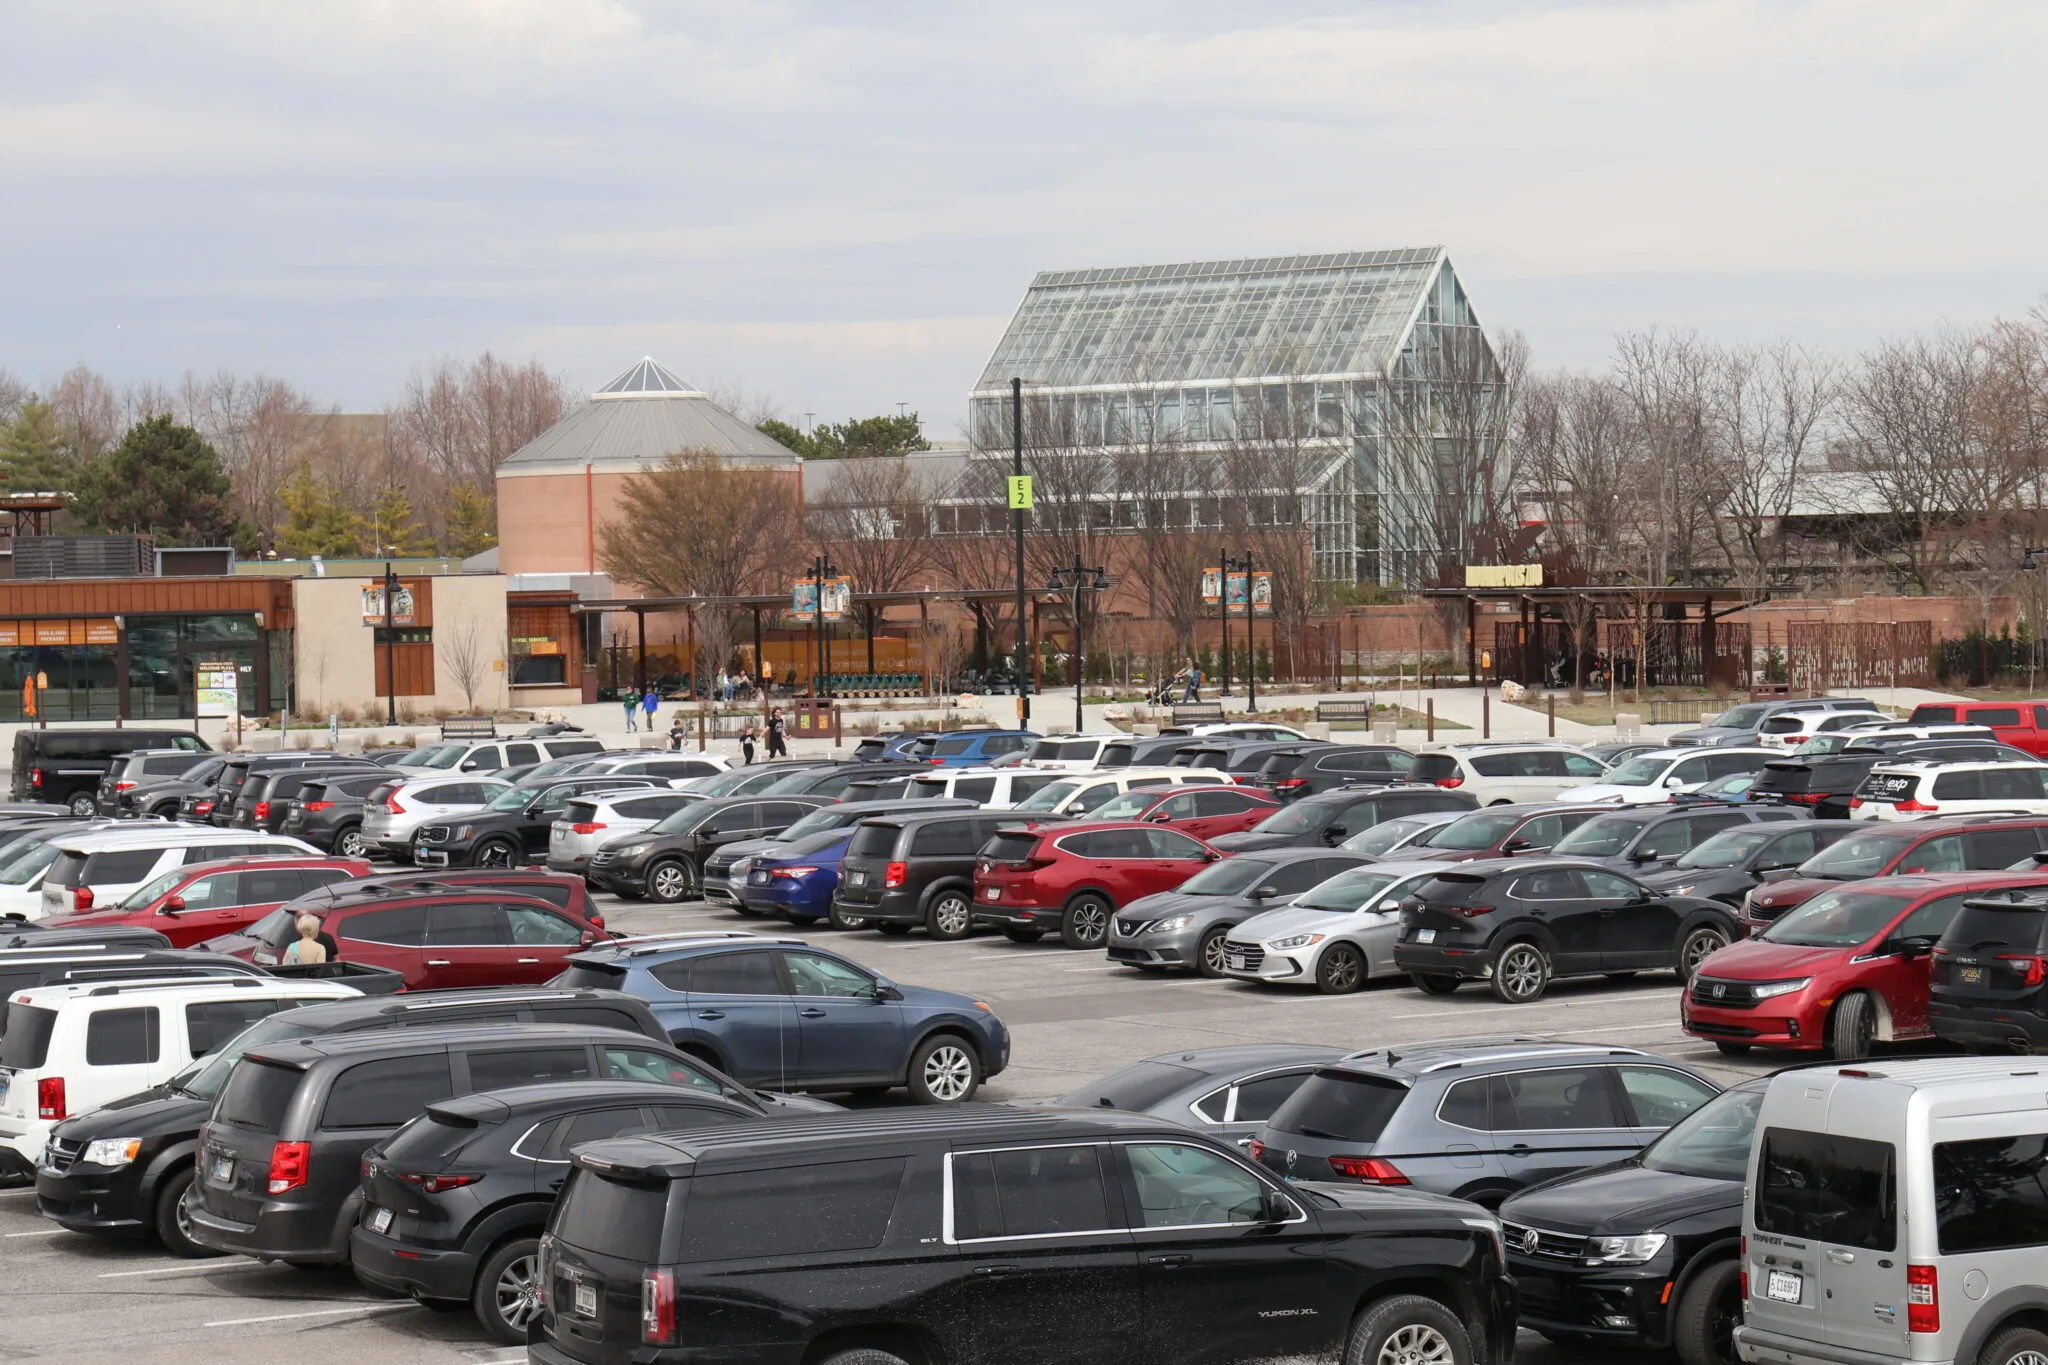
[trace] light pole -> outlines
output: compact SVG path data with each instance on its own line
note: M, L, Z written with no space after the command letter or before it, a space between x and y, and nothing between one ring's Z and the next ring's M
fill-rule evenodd
M1221 589L1223 634L1222 686L1219 696L1228 696L1231 664L1228 640L1229 592L1232 573L1243 573L1245 584L1246 633L1248 654L1247 687L1250 709L1256 709L1255 679L1250 675L1256 670L1249 664L1252 638L1251 575L1252 560L1249 552L1235 559L1226 551L1221 555L1222 573Z
M1015 578L1017 619L1016 692L1018 699L1018 723L1021 728L1028 727L1030 719L1030 702L1027 689L1026 657L1028 648L1026 614L1024 511L1013 496L1012 516L1015 554ZM1012 377L1013 474L1020 479L1024 473L1022 388L1024 381L1021 377Z
M387 559L383 581L385 629L387 710L387 724L396 726L395 695L395 601L401 585L391 563Z
M818 645L818 671L813 693L828 698L832 697L829 653L830 641L829 628L825 613L824 588L826 580L837 573L836 566L832 565L827 556L821 555L814 558L813 568L815 628Z
M1077 552L1073 566L1055 569L1048 586L1051 591L1069 593L1073 603L1075 691L1076 718L1075 733L1085 733L1084 710L1085 653L1083 646L1083 620L1081 610L1081 594L1085 591L1099 592L1108 590L1112 585L1102 567L1083 567Z

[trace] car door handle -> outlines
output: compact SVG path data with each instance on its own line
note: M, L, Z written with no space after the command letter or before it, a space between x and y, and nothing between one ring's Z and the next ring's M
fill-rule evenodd
M518 965L538 965L541 959L533 957L524 957L516 960Z
M976 1267L974 1272L977 1276L992 1277L1007 1276L1019 1273L1019 1267L1006 1264Z
M1854 1263L1855 1257L1853 1252L1835 1249L1828 1249L1826 1253L1830 1260L1836 1263L1845 1265Z
M699 1013L697 1017L703 1020L712 1021L723 1019L725 1015L724 1011L712 1010L707 1010Z
M450 960L442 960L428 959L425 965L443 967L451 965Z
M807 1008L799 1011L800 1017L805 1018L822 1018L827 1017L827 1011L819 1008Z
M1147 1257L1147 1264L1164 1267L1175 1267L1189 1264L1194 1260L1191 1254L1168 1254Z
M1534 1154L1534 1149L1526 1144L1515 1144L1507 1151L1510 1156L1526 1157Z

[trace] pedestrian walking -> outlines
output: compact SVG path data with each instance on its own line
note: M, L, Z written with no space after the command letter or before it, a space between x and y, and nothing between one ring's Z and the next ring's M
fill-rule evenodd
M746 725L740 740L744 765L752 765L755 759L756 739L756 732L751 720Z
M1203 675L1199 667L1191 665L1188 673L1185 694L1183 701L1189 704L1198 702Z
M679 707L674 713L669 731L670 745L672 751L676 751L682 748L687 733L683 715Z
M659 697L657 692L651 685L640 700L645 713L646 728L649 733L655 732L656 724L656 714L659 704Z
M788 756L785 733L785 724L781 710L777 707L771 713L767 726L767 738L768 756L771 760L775 758Z
M629 689L625 693L623 698L626 726L628 733L637 731L637 723L640 704L638 694Z

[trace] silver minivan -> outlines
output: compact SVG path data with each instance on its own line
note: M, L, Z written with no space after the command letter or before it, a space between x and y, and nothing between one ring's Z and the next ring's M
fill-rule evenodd
M1734 1341L1741 1359L1766 1365L1877 1365L1908 1361L1984 1365L2038 1365L2048 1358L2048 1070L2026 1058L1953 1058L1870 1062L1833 1069L1804 1069L1775 1076L1762 1104L1750 1164L1743 1225L1748 1295Z

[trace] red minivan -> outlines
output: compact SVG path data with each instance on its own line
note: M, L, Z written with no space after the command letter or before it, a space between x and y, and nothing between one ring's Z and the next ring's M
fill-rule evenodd
M1990 819L1963 817L1925 820L1870 822L1870 831L1849 834L1781 876L1771 874L1748 893L1739 918L1741 927L1752 935L1802 903L1842 883L1880 877L2006 869L2048 847L2048 817L2026 816Z
M1916 706L1906 723L1912 725L1962 724L1989 727L2000 742L2038 756L2048 757L2048 699L2026 701L1989 703L1929 703Z
M1826 1048L1843 1061L1868 1055L1874 1043L1931 1037L1928 1011L1931 950L1967 898L1993 892L2048 888L2048 871L1980 872L1888 877L1831 887L1772 923L1757 936L1722 948L1702 960L1680 1004L1685 1031L1733 1054L1760 1047L1809 1050Z
M49 917L44 923L51 928L145 927L163 933L175 947L187 947L252 926L284 903L327 886L369 876L372 868L362 859L309 857L252 859L244 857L213 860L174 868L115 902L89 911Z
M1136 822L1113 822L1004 830L983 846L974 874L974 923L996 926L1015 943L1035 942L1049 932L1058 932L1067 948L1098 949L1105 945L1112 911L1139 897L1172 890L1223 854L1201 841L1168 828Z

